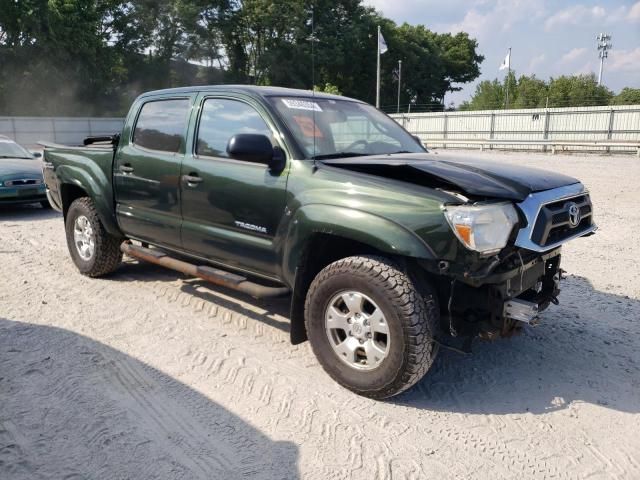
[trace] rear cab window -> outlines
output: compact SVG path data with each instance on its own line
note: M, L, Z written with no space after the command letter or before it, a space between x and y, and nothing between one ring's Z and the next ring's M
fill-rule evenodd
M178 153L182 144L184 143L184 139L190 106L190 101L187 97L179 99L153 100L143 104L138 116L132 138L132 142L137 146L152 150L173 153Z

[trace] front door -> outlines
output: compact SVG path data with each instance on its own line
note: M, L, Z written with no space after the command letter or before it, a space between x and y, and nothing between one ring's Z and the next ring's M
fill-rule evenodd
M280 172L273 172L265 165L230 158L226 150L229 139L235 134L246 133L265 134L276 145L276 130L264 110L257 104L238 98L204 97L200 100L197 125L193 133L194 147L186 154L182 167L182 242L185 250L213 261L245 271L276 278L278 264L275 240L277 229L284 214L286 190L287 168Z
M180 171L185 149L185 139L192 98L185 97L143 101L138 107L138 113L133 124L126 129L115 158L114 175L116 210L120 227L125 233L133 238L180 249L180 228L181 220L180 197Z

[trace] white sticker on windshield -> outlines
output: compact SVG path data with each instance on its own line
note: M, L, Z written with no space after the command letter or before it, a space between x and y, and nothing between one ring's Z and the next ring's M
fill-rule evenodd
M322 112L322 110L318 104L314 102L305 100L289 99L282 99L282 102L290 109L302 110Z

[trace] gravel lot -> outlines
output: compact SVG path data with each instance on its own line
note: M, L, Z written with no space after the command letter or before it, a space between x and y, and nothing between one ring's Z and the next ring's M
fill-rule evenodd
M576 240L564 248L564 268L569 272L558 306L546 311L542 325L513 339L475 344L471 357L442 350L431 373L411 391L384 403L360 398L337 386L320 368L307 344L296 347L289 345L286 301L258 302L149 265L127 261L112 278L93 280L81 277L69 259L60 215L37 208L0 208L0 479L140 479L144 478L261 479L589 478L640 478L640 211L637 198L640 159L632 157L473 153L501 161L528 164L579 176L591 190L600 231L592 238ZM439 151L441 157L473 154Z

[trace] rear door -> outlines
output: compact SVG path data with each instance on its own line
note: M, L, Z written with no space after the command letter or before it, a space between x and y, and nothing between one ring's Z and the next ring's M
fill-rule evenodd
M273 145L284 146L276 140L279 134L267 111L258 103L248 98L228 96L203 96L198 100L198 111L193 113L195 126L191 134L193 144L186 155L182 168L182 210L183 218L182 239L184 250L218 263L270 277L277 277L278 269L276 236L278 227L284 214L288 166L282 172L273 172L265 165L230 158L226 151L228 141L234 134L247 133L264 134L270 138ZM194 177L198 179L197 183L186 181Z
M142 99L132 112L133 118L128 119L114 162L114 177L116 212L121 229L128 235L134 238L172 247L180 248L181 209L180 204L180 170L185 150L185 141L192 102L196 95Z

